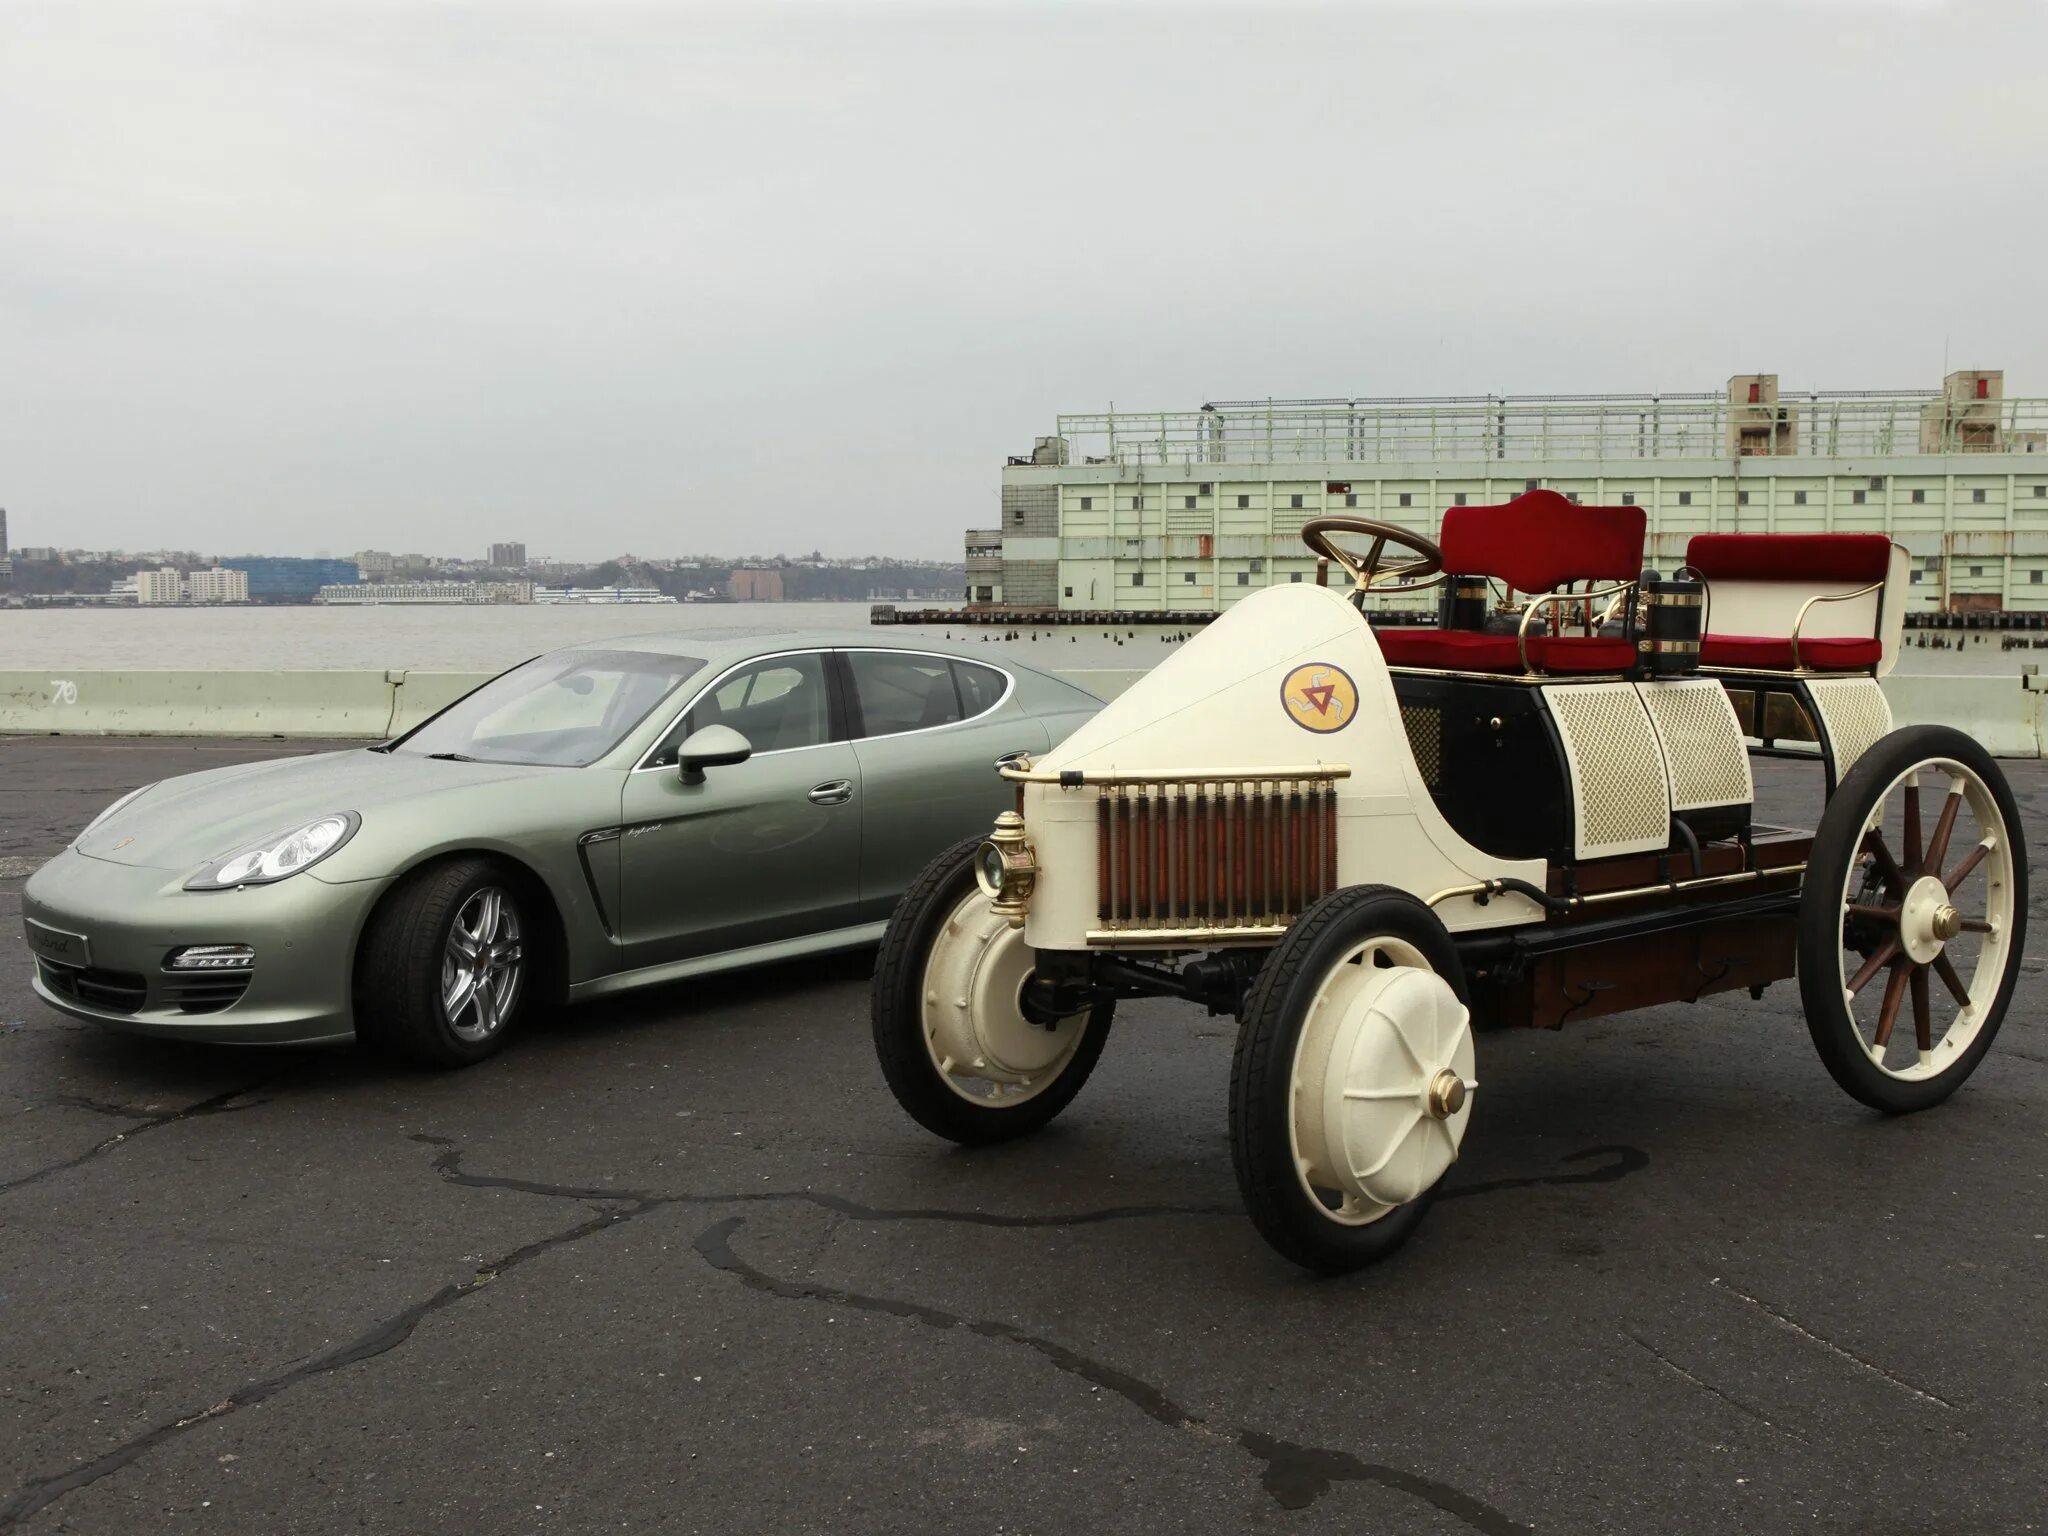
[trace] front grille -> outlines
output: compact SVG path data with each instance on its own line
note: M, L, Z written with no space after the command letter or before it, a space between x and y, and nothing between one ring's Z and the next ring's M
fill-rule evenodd
M1105 929L1138 933L1166 930L1202 931L1226 938L1230 929L1283 929L1297 914L1336 886L1336 789L1327 777L1214 782L1196 780L1105 784L1098 803L1098 916Z
M201 1014L221 1011L239 1001L249 987L252 975L249 971L202 973L183 975L167 975L159 987L161 1002L189 1014Z
M141 1010L147 999L146 979L137 973L91 968L66 967L39 959L38 964L45 985L56 994L76 1002L81 1006L111 1013L132 1014Z

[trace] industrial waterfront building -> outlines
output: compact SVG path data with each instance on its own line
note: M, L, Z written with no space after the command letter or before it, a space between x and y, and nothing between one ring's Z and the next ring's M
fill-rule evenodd
M448 579L393 582L345 582L320 586L315 600L322 605L345 606L445 604L523 604L535 601L535 585L524 581L476 582Z
M1445 507L1496 503L1541 485L1588 504L1639 504L1648 513L1648 563L1667 572L1683 563L1686 542L1697 532L1885 531L1910 551L1914 609L2048 611L2048 398L2006 398L1998 370L1951 372L1939 390L1781 393L1775 374L1736 375L1723 391L1699 394L1240 401L1207 404L1193 411L1071 414L1002 471L1000 528L966 533L968 603L1016 611L1214 612L1269 584L1315 580L1315 564L1298 537L1306 519L1349 512L1435 537Z

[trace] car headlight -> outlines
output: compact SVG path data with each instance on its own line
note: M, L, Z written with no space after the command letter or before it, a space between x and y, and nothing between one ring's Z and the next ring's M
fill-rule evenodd
M185 890L217 890L279 881L310 867L342 846L354 834L360 819L354 812L334 813L235 852L188 879Z
M73 839L74 845L90 832L147 791L155 786L155 781L125 794L101 810Z
M1022 817L1012 810L999 815L992 835L975 851L974 866L977 882L984 894L990 898L992 911L1006 919L1011 926L1022 927L1038 874L1035 852L1028 840Z

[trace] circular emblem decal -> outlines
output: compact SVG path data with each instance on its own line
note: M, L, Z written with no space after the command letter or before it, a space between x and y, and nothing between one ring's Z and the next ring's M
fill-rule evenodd
M1331 733L1345 728L1355 716L1358 705L1358 694L1354 682L1346 672L1332 664L1313 662L1293 668L1281 684L1282 703L1290 719L1307 730L1318 733Z

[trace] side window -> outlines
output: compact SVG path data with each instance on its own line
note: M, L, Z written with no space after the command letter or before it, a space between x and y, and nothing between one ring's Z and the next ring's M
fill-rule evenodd
M756 754L816 745L831 740L828 694L823 658L818 652L768 658L740 669L716 684L708 694L701 696L672 730L649 762L650 766L673 766L679 744L695 731L711 724L725 724L745 735Z
M865 736L875 737L951 724L962 719L961 694L955 683L953 665L945 658L884 651L855 651L846 653L851 668Z
M1005 692L1008 680L1004 674L993 668L970 662L956 660L951 663L964 712L963 718L970 720L994 708Z

